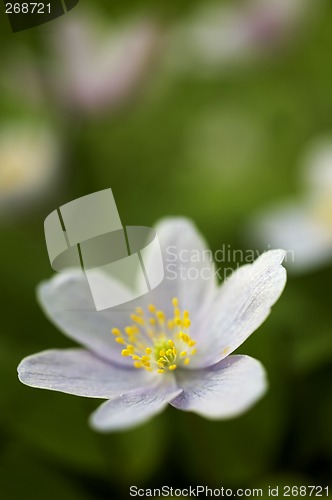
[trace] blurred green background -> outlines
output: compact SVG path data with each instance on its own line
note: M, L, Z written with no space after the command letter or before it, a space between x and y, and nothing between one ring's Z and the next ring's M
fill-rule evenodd
M262 37L254 40L254 57L208 70L201 58L191 60L181 45L181 26L190 22L197 6L206 7L208 3L175 0L110 2L81 0L79 6L66 16L41 27L14 34L1 10L0 128L15 123L27 123L50 131L57 148L49 163L58 173L35 193L15 191L20 176L30 178L28 169L8 182L1 172L12 159L0 155L1 306L0 363L0 489L2 499L86 499L129 498L129 485L184 487L197 484L238 488L309 484L332 485L332 333L331 300L332 265L301 276L290 275L285 291L266 323L238 351L261 359L267 370L271 385L266 397L244 416L227 422L212 422L171 408L144 426L120 434L100 435L91 431L87 424L88 415L97 405L96 401L24 387L17 380L16 367L23 357L47 348L73 346L44 316L35 299L35 286L52 275L44 241L43 221L50 212L63 203L92 192L111 187L124 225L152 225L163 216L184 215L193 219L215 251L223 245L248 249L244 230L251 214L277 201L299 194L298 177L299 162L307 143L317 136L332 134L332 3L319 1L305 18L284 28L268 24ZM110 97L98 107L94 100L77 102L52 87L63 78L65 64L75 71L74 59L67 62L58 32L64 23L85 13L86 8L101 20L106 31L146 15L155 28L147 62L136 79L125 71L123 77L135 80L126 96ZM250 2L214 2L214 6L243 8ZM110 78L110 84L124 69L119 62Z

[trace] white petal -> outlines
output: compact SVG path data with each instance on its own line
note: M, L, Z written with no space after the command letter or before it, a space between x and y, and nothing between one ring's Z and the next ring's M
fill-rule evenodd
M146 298L151 301L156 300L156 306L161 308L169 315L173 315L171 300L174 296L179 298L181 309L189 309L193 321L196 310L202 311L206 303L211 299L216 287L213 260L206 243L196 228L188 219L177 217L164 219L155 227L162 251L165 274L164 281ZM153 267L153 253L150 258Z
M129 312L114 308L108 310L96 311L88 283L84 274L78 270L69 270L57 275L48 281L41 283L38 288L38 297L40 304L51 321L65 334L102 357L127 366L132 365L129 359L121 356L122 346L116 343L110 330L115 327L122 328L130 324ZM100 274L100 288L107 278L108 294L111 288L116 296L119 291L120 284L104 276L96 271L96 280Z
M310 202L304 202L297 205L292 203L283 205L267 213L253 221L252 226L252 234L266 247L281 247L287 249L287 267L291 270L296 272L314 268L332 259L332 240L330 234L313 214L313 208Z
M101 431L115 431L127 429L143 423L163 411L169 401L173 399L181 393L181 389L177 388L173 376L168 376L162 375L159 379L159 387L148 388L137 391L132 391L104 403L91 415L91 426L95 429Z
M154 386L159 379L156 374L154 375L149 372L123 368L114 365L101 359L84 349L76 348L60 350L49 350L24 358L18 368L19 379L23 383L31 387L47 389L86 397L108 399L124 392L138 389L142 387Z
M260 362L248 356L230 356L217 364L202 370L182 370L177 373L177 381L179 386L183 388L183 392L174 400L170 404L179 409L187 411L192 411L210 419L224 419L237 416L244 412L254 404L264 393L266 389L266 379L264 369Z
M221 286L206 318L205 327L198 339L197 346L197 355L192 358L191 367L209 366L219 361L227 356L239 346L262 324L269 314L272 306L280 296L286 283L286 271L281 264L285 255L284 250L273 250L262 254L253 264L242 266Z

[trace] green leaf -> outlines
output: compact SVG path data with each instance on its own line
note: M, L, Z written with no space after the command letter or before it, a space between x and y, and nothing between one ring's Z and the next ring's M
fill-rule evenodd
M12 442L0 458L1 490L1 497L5 499L24 499L43 500L50 498L65 500L92 500L92 496L83 491L82 487L71 480L62 472L44 461L42 456L36 456L31 449L24 447L20 442Z

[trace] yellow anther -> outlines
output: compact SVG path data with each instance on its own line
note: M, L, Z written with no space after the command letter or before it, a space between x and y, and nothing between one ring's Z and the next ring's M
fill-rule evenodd
M167 356L169 356L173 354L173 350L172 349L168 349L166 352Z
M174 321L176 322L174 323L178 326L181 326L182 325L182 321L181 318L177 317L176 317Z
M148 309L151 313L155 313L156 311L156 307L152 304L151 303L148 307Z
M121 331L117 328L114 328L110 331L112 331L112 334L117 336L121 335Z
M127 326L125 329L126 334L128 335L132 335L134 332L132 327L131 326Z
M196 348L191 351L191 355L195 355L197 353L197 349Z
M187 365L190 363L190 358L187 357L184 361L184 364Z
M163 322L165 319L165 315L163 311L157 311L156 314L159 320L159 321Z
M141 325L142 327L144 324L144 319L141 317L134 314L133 313L130 317L133 321Z
M141 362L137 361L134 362L134 367L137 368L142 368L143 366Z
M183 315L184 319L188 319L189 317L189 313L186 309L183 313Z
M183 357L187 355L187 351L182 351L180 354L181 357Z
M196 341L190 340L188 343L190 347L192 347L196 345Z
M150 318L149 321L150 324L152 325L156 325L156 319L154 318Z
M165 350L163 349L159 351L159 355L162 357L164 357L166 354Z
M190 327L191 323L189 319L185 319L184 322L183 321L185 327L188 328Z
M165 370L164 369L160 369L159 368L158 373L165 373Z
M177 309L174 309L174 316L176 317L180 317L181 313L181 312L179 308L175 308Z
M118 337L114 340L118 343L121 344L125 344L125 341L120 337Z
M179 303L178 298L174 297L172 300L172 304L175 308L178 307Z
M167 341L169 342L168 343L169 347L174 347L174 343L171 339Z
M148 347L148 348L145 349L145 351L147 355L151 355L152 351L152 349Z
M137 314L144 315L144 312L142 308L141 307L137 307L135 310Z
M169 366L169 370L172 371L176 369L178 367L176 366L178 365L174 364Z
M167 323L167 325L170 330L173 330L174 328L174 321L172 320L168 320Z
M189 339L188 335L183 333L182 336L183 341L186 343L190 342L189 341Z
M133 353L135 348L134 347L133 345L129 344L127 345L127 349L131 354Z
M183 332L179 332L178 337L180 339L184 338L183 337Z
M157 362L159 364L164 364L165 363L165 359L163 358L159 358Z
M173 355L176 356L177 352L177 350L174 346L173 348Z
M136 360L140 360L140 357L136 355L135 355L131 357L133 358L131 359Z
M143 355L141 359L144 361L150 361L150 356L148 356L144 355L144 357Z
M130 355L129 351L127 349L123 349L122 352L122 356L126 357Z

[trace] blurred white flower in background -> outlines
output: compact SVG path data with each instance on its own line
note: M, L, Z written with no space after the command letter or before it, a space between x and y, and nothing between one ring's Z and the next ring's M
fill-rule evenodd
M77 15L70 16L58 23L51 39L51 50L53 56L50 60L48 77L49 82L59 99L68 107L92 114L115 108L131 97L150 69L156 52L159 46L158 42L159 38L158 26L156 22L150 18L128 20L112 24L107 23L94 12L89 13L84 11ZM49 32L46 42L50 43Z
M294 252L294 259L288 260L290 269L300 272L317 268L332 260L332 138L321 138L313 143L309 148L304 158L302 169L303 194L299 199L284 203L269 210L264 210L254 218L250 226L250 234L265 247L269 245L281 245L285 248Z
M53 132L43 124L37 124L26 121L11 122L7 123L0 123L0 214L7 217L10 213L19 212L39 202L53 187L59 176L59 158L60 154L57 139Z
M128 102L148 79L157 54L162 46L161 28L154 15L143 15L110 22L96 10L82 9L62 18L52 25L52 30L46 30L43 42L43 56L35 54L18 41L16 48L4 57L3 66L0 72L0 86L9 95L25 99L30 104L61 110L61 106L68 109L93 115L110 111Z
M299 27L309 19L309 14L321 4L321 0L315 2L315 6L308 0L249 0L240 4L227 4L205 3L193 12L192 16L177 26L174 32L174 39L171 46L170 56L172 63L178 70L193 71L200 73L205 76L220 70L235 66L271 53L274 49L284 44L296 33Z

